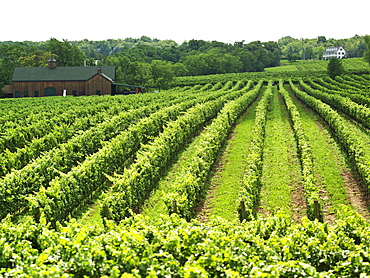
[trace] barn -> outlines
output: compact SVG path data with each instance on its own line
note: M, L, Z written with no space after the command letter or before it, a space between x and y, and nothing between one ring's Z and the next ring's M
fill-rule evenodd
M104 95L116 94L118 86L124 86L136 92L141 92L142 87L138 86L134 86L115 83L116 77L116 68L112 66L65 67L57 67L55 58L51 58L48 62L48 67L15 67L12 82L13 84L11 89L14 98L25 97L33 97L56 96L70 95L77 96Z

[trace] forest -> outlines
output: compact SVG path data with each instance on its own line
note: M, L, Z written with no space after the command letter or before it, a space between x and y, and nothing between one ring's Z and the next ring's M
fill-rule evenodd
M328 39L324 36L319 36L314 39L297 39L287 36L280 39L276 42L272 41L265 42L255 41L247 43L242 41L231 44L215 41L194 40L184 41L181 45L172 40L159 40L143 36L139 38L113 39L98 41L83 40L79 41L58 40L53 38L45 42L34 42L30 41L18 42L6 41L0 43L0 87L10 84L14 67L20 66L29 67L35 67L46 66L47 61L52 54L57 60L59 66L80 66L87 65L117 66L117 82L161 89L168 88L174 77L246 72L262 72L265 68L279 66L282 58L291 62L298 60L320 59L327 46L344 46L350 58L363 56L366 49L366 44L363 36L356 36L346 39Z

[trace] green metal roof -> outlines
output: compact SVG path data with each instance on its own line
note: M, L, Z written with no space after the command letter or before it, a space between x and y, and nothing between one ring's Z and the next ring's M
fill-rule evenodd
M112 85L121 86L133 88L144 88L146 87L132 85L122 84L116 83L112 83Z
M14 70L13 77L12 81L84 81L88 80L98 73L98 66L90 66L88 67L57 67L54 69L50 69L47 67L16 67ZM105 75L113 81L115 78L115 66L101 66L103 76Z

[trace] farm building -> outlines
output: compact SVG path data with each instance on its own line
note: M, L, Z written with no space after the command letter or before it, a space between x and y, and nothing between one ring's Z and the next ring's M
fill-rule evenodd
M324 53L323 55L323 59L327 60L333 57L335 57L339 59L347 58L347 54L343 47L342 46L340 47L328 47Z
M23 97L32 97L55 96L69 95L80 96L117 94L119 90L116 88L124 86L132 91L141 92L142 87L138 86L134 86L115 83L116 75L114 66L108 66L100 67L96 66L84 67L57 67L55 58L51 58L48 62L48 67L15 67L12 80L13 84L7 91L11 91L16 98Z

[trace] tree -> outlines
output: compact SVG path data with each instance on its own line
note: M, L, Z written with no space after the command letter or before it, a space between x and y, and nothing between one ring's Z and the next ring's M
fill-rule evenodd
M326 48L323 46L316 46L318 47L313 47L313 59L321 59Z
M243 67L241 60L237 57L230 54L225 54L219 53L215 50L216 51L210 51L207 53L202 53L195 55L189 55L184 59L183 64L185 65L189 75L197 75L218 74L234 72L238 72Z
M128 67L126 75L124 76L124 80L126 84L132 85L143 86L147 86L148 82L151 78L151 76L150 65L146 63L135 62L131 62Z
M173 73L174 71L174 76L184 76L188 75L188 71L189 72L186 67L183 63L174 63L176 64L172 65Z
M296 39L295 39L290 36L286 36L281 38L278 40L278 42L279 47L282 47L287 45L292 42L298 40Z
M46 44L46 49L50 52L54 54L58 55L58 66L83 66L85 58L86 58L84 53L80 50L78 46L74 45L73 45L66 40L63 40L63 42L61 42L54 38L51 38Z
M48 61L53 53L49 52L48 52L40 50L36 50L26 56L22 57L19 58L19 66L24 67L45 67L48 65ZM53 55L54 58L57 59L57 55Z
M223 54L225 55L220 55L219 58L221 61L221 66L220 73L226 73L239 72L242 68L243 65L239 57L236 57L230 54Z
M367 36L364 36L365 43L367 47L367 51L365 52L363 58L364 56L365 62L366 60L369 64L370 66L370 37L369 35L365 35Z
M280 64L281 54L281 50L277 42L270 41L265 43L264 44L265 49L268 51L269 62L268 60L268 67L272 67L279 66Z
M300 53L302 49L302 42L298 41L292 41L294 42L290 42L286 47L286 55L287 59L291 62L301 59L302 57Z
M158 88L159 90L162 88L167 90L168 86L173 79L174 75L174 73L169 62L167 62L159 60L153 60L150 65L151 67L152 82L154 86Z
M161 58L161 60L168 61L175 63L176 63L179 61L180 57L180 53L179 49L174 46L169 46L171 47L164 47L158 51Z
M317 42L320 43L326 43L327 41L326 37L324 36L318 36L317 38Z
M244 46L246 50L250 51L253 54L255 63L254 63L253 67L253 71L263 71L266 66L267 68L270 63L269 62L268 51L265 47L264 44L259 41L254 41Z
M254 66L256 62L256 60L253 54L249 51L243 48L239 48L235 51L234 55L238 57L242 63L240 71L243 72L250 72L254 71Z
M130 67L130 59L124 56L115 56L111 55L100 61L98 63L99 66L115 66L116 68L116 81L119 83L125 83L125 77L128 73L128 71Z
M0 47L0 57L3 57L0 61L0 82L7 84L11 84L12 75L15 67L20 66L19 61L20 57L28 56L30 52L34 50L32 46L30 47L25 44L19 43L13 44L2 44Z
M187 69L189 75L202 75L209 74L208 72L209 68L207 58L207 54L201 53L202 54L194 55L190 55L185 58L183 62L183 63Z
M203 46L203 48L210 43L203 40L190 40L188 43L187 47L189 51L194 50L200 50Z
M343 74L344 72L344 68L342 64L342 60L339 59L335 57L332 57L329 61L327 68L327 72L330 77L334 79L335 77Z

